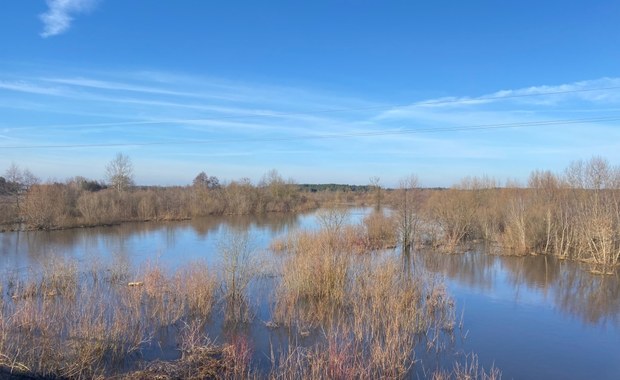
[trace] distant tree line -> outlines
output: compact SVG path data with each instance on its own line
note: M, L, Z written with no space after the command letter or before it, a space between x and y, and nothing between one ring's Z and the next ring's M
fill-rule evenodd
M310 192L335 191L346 192L368 192L373 188L369 185L359 185L337 184L300 184L296 186L300 189L300 190Z
M392 210L389 225L383 225L384 218L375 218L373 223L378 237L390 231L395 232L402 247L407 251L424 245L448 252L462 251L463 245L473 242L484 242L502 251L517 254L544 254L591 263L604 272L620 263L620 168L599 157L571 163L563 173L535 170L525 185L510 182L501 187L493 178L465 178L449 189L425 189L420 187L415 176L406 177L397 188L384 192L377 177L367 186L327 184L299 184L281 177L276 170L269 171L255 184L247 178L223 183L216 177L200 171L189 186L163 187L135 187L130 159L117 155L116 164L108 167L106 184L79 176L62 183L54 182L42 183L27 170L12 165L0 179L0 224L10 229L20 223L31 229L49 229L110 224L126 221L175 220L211 215L238 214L254 214L308 210L327 205L373 205L380 212L385 205Z
M356 202L353 196L335 196L330 191L314 194L304 191L292 180L284 180L276 170L269 171L255 184L247 178L223 183L218 178L203 171L197 174L190 186L163 187L159 186L136 186L133 177L133 166L129 157L118 153L106 167L106 182L99 181L79 176L69 179L64 182L50 181L42 183L27 170L23 170L13 164L0 180L0 229L11 229L23 227L30 229L52 229L111 224L127 221L176 220L212 215L235 214L257 214L273 212L288 212L313 209L324 203L343 202Z

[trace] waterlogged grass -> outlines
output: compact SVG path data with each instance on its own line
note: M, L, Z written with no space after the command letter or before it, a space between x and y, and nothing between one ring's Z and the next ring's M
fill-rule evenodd
M274 323L297 331L299 335L314 334L322 337L315 345L308 347L292 347L274 363L274 377L279 378L406 378L414 364L414 348L424 340L431 348L441 332L449 334L454 327L454 305L442 284L426 274L418 275L404 271L400 257L388 254L359 255L344 235L333 235L328 229L314 233L302 232L289 241L291 245L283 267L281 280L277 288L274 315Z
M214 302L216 283L215 278L203 263L191 263L168 276L161 267L150 265L134 275L118 273L118 268L93 268L79 272L76 262L69 261L54 261L40 274L29 274L22 279L9 281L2 298L2 315L0 327L0 363L6 371L32 374L38 376L56 376L74 378L87 378L110 374L134 360L157 332L163 328L177 324L184 320L207 320L211 315ZM133 282L133 277L141 279Z
M210 267L203 262L193 262L172 271L150 261L135 269L120 262L103 265L94 260L87 266L67 259L44 263L42 272L13 276L1 282L0 366L4 372L39 377L157 379L197 378L344 379L407 378L414 375L416 349L442 351L442 339L451 336L455 327L454 304L445 287L437 277L404 265L401 255L381 249L394 244L394 235L389 233L390 218L375 214L359 226L347 225L343 214L334 211L322 217L322 229L294 233L271 244L278 252L270 256L271 263L259 262L246 234L232 233L220 246L220 266ZM476 362L456 363L454 369L434 371L434 378L499 378L500 372L493 368L488 374ZM286 334L289 342L270 344L268 352L258 351L251 336L251 329L262 329L269 334ZM269 278L265 299L270 305L254 305L252 285L264 278ZM269 319L260 323L255 316L257 307L269 308ZM208 336L213 325L221 325L226 333L221 336ZM172 358L154 354L167 352L161 345L163 341L177 354ZM269 357L267 366L257 364Z

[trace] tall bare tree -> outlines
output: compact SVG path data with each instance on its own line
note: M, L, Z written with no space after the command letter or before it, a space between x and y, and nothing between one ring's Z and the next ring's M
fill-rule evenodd
M381 208L382 194L382 189L380 183L380 177L376 176L374 176L369 179L370 184L369 184L372 189L374 190L375 194L375 208L378 212Z
M400 181L397 193L397 199L396 212L398 233L403 252L409 253L415 241L415 237L420 222L421 196L418 184L418 178L414 175L410 175Z
M126 190L134 184L133 179L133 166L131 160L128 156L118 152L115 157L106 167L106 178L112 187L120 192Z
M17 164L12 163L6 171L5 176L4 192L14 197L16 210L19 212L20 208L20 197L33 185L39 183L39 179L27 169L21 170Z

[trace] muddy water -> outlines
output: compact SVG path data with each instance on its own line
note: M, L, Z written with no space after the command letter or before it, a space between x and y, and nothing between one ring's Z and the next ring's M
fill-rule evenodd
M610 276L592 275L580 264L541 257L506 257L483 254L484 247L472 252L456 255L441 255L430 252L417 252L402 260L405 270L433 272L444 279L457 304L457 328L454 339L439 356L418 350L414 377L424 377L421 367L432 370L439 363L450 363L455 355L462 358L473 352L477 353L481 365L488 369L493 363L502 370L504 378L620 379L620 273ZM39 269L50 257L59 256L73 258L84 263L94 260L106 261L121 260L137 267L146 261L156 261L172 268L190 260L201 259L217 266L219 245L231 230L249 232L255 252L266 252L271 240L295 229L317 228L316 214L301 215L270 215L259 217L206 218L192 221L161 223L130 223L117 226L49 232L22 232L0 233L0 275ZM289 339L280 332L267 329L261 322L269 319L268 295L258 290L256 321L250 327L252 337L260 366L265 365L270 341ZM164 352L148 352L146 356L174 358L175 352L172 348ZM350 213L350 222L357 223L368 210L355 209ZM210 334L224 334L215 321Z

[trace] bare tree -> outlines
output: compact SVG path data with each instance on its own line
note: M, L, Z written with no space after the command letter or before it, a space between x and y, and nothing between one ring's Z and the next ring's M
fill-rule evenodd
M117 153L115 157L106 167L106 177L111 186L115 188L118 191L123 191L134 185L133 184L133 166L129 157L121 153Z
M396 210L398 233L403 252L409 253L414 243L417 230L420 220L421 194L418 184L418 178L414 175L410 175L400 181L399 188L397 192L397 201Z
M40 183L40 179L27 169L22 170L23 184L24 188L27 192L33 185L36 185Z
M225 231L223 239L219 243L220 258L223 269L222 273L223 275L221 287L223 291L226 309L225 316L226 321L233 324L250 321L252 317L248 297L248 292L249 284L258 272L259 265L253 253L252 244L248 233L231 229Z
M381 208L382 194L382 189L380 183L380 177L376 176L374 176L369 179L370 185L371 188L374 189L375 193L375 208L378 212Z
M17 164L12 163L6 171L5 174L4 192L15 197L15 205L18 211L20 210L20 198L31 186L40 183L39 179L27 169L21 170Z

